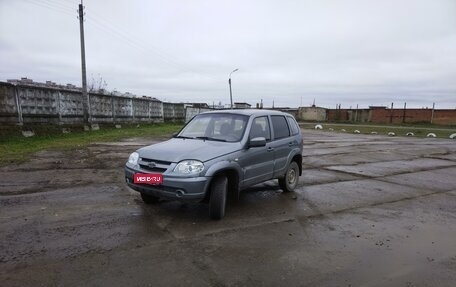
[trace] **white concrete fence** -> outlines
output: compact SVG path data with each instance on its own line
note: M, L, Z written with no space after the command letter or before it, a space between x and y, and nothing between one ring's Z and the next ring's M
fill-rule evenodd
M8 83L0 82L0 123L8 124L32 124L39 123L62 124L84 124L83 101L82 92L77 89L68 89L56 87L40 87L25 85L15 85ZM154 98L142 97L143 98L90 93L89 112L92 123L151 122L176 121L184 121L186 118L184 104L180 103L170 103L162 102Z

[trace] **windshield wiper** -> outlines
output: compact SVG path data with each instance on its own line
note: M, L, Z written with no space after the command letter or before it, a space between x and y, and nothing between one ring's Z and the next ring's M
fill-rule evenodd
M209 140L213 141L217 141L226 142L226 140L224 139L215 138L203 136L198 136L200 137L194 137L197 139Z
M175 136L175 138L191 139L194 139L194 137L182 136Z

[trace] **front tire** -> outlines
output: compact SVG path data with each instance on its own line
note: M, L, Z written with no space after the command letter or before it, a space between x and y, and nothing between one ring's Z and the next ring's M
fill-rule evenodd
M160 198L150 195L146 194L141 192L141 197L144 203L149 204L151 204L158 203L159 199Z
M288 167L284 178L279 179L279 185L283 192L293 192L296 187L298 183L299 179L299 169L298 164L294 161L292 161Z
M219 220L223 218L225 213L226 202L227 196L227 185L228 181L226 176L222 175L215 178L212 183L211 187L211 191L209 205L209 211L211 219Z

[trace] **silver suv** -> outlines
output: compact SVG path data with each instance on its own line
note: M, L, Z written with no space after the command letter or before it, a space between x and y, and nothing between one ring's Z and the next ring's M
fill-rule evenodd
M290 114L267 110L225 110L202 113L196 116L190 121L171 140L144 147L131 154L125 167L125 176L127 185L140 193L144 203L154 203L161 199L188 201L205 201L209 203L210 218L220 219L224 216L227 196L238 199L241 190L253 185L276 178L283 192L293 191L296 187L302 171L302 146L303 140L299 126Z

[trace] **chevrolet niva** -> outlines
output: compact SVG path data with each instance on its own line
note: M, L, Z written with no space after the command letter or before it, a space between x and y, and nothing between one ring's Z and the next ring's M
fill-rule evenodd
M203 201L209 203L209 216L214 219L223 219L228 195L238 200L241 190L253 185L276 178L283 192L293 191L297 186L302 170L302 150L303 138L299 127L292 115L282 112L259 109L261 110L226 110L206 112L197 115L190 121L170 140L141 148L131 154L125 167L125 178L128 186L139 192L145 203L154 203L161 199L196 202Z

